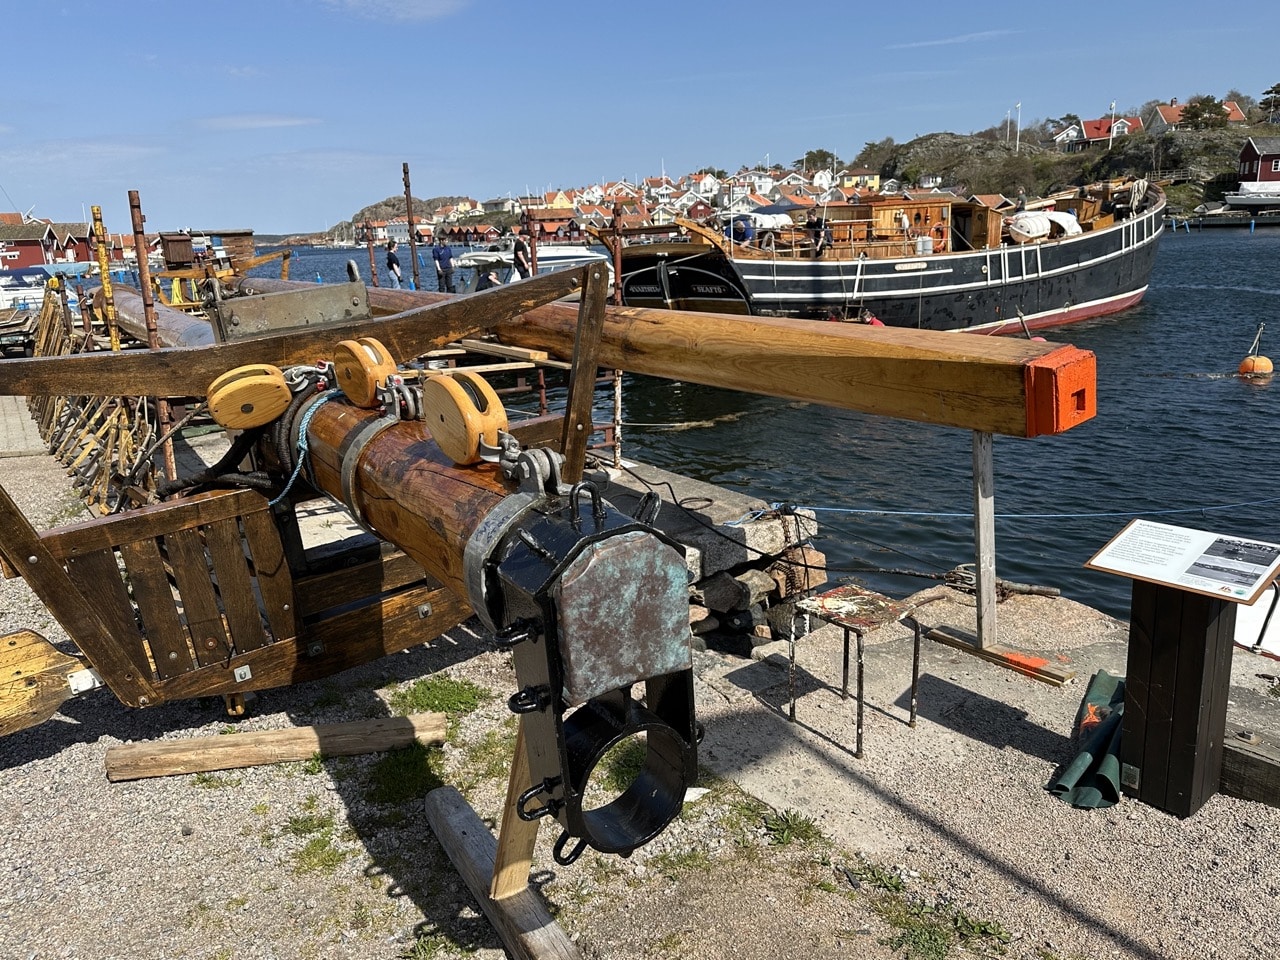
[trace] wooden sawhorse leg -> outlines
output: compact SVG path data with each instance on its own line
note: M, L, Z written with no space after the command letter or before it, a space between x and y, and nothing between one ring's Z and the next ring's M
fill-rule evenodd
M524 960L581 960L581 952L556 923L541 896L528 885L539 821L523 821L516 812L516 800L528 786L529 770L521 720L509 781L508 794L497 839L456 789L448 786L431 791L426 800L428 819L441 844L512 956Z

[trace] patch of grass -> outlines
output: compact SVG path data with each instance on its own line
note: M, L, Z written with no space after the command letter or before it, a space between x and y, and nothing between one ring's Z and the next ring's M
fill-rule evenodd
M843 872L851 880L855 879L865 884L886 892L902 892L905 888L905 881L896 873L868 861L863 861L856 865L844 868Z
M675 957L683 955L682 947L683 935L677 932L671 932L660 938L654 943L652 953L659 957Z
M810 818L794 810L786 810L779 813L764 816L764 826L772 845L781 846L789 845L794 842L811 843L822 839L822 834L816 823Z
M639 775L643 767L647 751L647 742L643 735L636 735L628 738L608 751L596 768L596 775L600 777L601 786L617 795L626 790Z
M896 900L889 909L876 908L877 913L899 931L894 935L880 940L894 952L901 950L906 960L945 960L955 940L944 923L937 918L909 908Z
M451 721L472 712L491 698L491 693L471 681L438 674L417 680L407 687L395 690L387 698L393 713L400 716L424 712L441 712L447 714Z
M334 825L334 817L330 814L317 814L310 813L291 816L284 827L284 832L293 836L300 837L331 831Z
M243 909L248 902L248 898L243 896L236 896L227 901L224 908L229 911L238 911Z
M270 807L268 803L264 801L260 801L251 808L252 813L257 816L264 816L268 814L270 810Z
M706 785L710 791L708 798L722 806L723 810L719 818L721 823L727 830L738 834L740 842L748 831L754 831L771 811L766 804L742 790L730 781L711 779Z
M312 756L302 763L302 772L306 775L318 775L324 771L323 757L319 752L315 752Z
M880 941L894 951L902 950L905 960L946 960L954 946L962 946L970 951L994 948L998 953L1012 938L998 922L975 919L961 910L949 907L935 908L920 902L911 902L899 897L885 896L871 906L875 912L899 932Z
M649 865L669 880L675 881L685 874L693 871L710 872L712 865L711 857L702 850L689 849L682 851L657 854L649 860Z
M444 781L437 769L440 759L439 751L434 751L415 741L411 746L385 753L371 768L368 775L366 796L372 802L378 804L401 804L424 797L431 790L443 785Z
M477 785L490 780L502 780L506 778L512 761L516 736L516 718L512 718L501 727L488 729L479 740L466 746L459 774L459 789L464 795Z
M451 949L452 945L449 939L438 933L419 935L411 945L400 955L403 960L435 960Z
M242 781L240 777L224 776L204 772L193 775L193 786L203 789L215 789L232 788L240 785Z
M334 847L328 831L312 838L294 857L294 871L299 874L312 872L331 874L346 858L347 854Z

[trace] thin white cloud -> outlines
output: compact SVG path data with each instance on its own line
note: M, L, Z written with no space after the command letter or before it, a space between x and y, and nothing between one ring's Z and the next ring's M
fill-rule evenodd
M255 78L263 75L263 71L260 68L252 66L227 66L223 69L228 75L237 78Z
M204 128L224 131L268 129L314 125L321 122L318 118L263 114L239 114L205 118L197 122Z
M10 134L15 132L15 128L0 123L0 135L5 135Z
M1017 32L1010 30L996 30L960 35L941 39L917 41L907 43L890 45L886 49L898 50L971 43L993 40L1011 35Z
M470 0L325 0L327 5L337 10L350 13L365 19L405 21L422 21L441 18L457 12L467 6Z

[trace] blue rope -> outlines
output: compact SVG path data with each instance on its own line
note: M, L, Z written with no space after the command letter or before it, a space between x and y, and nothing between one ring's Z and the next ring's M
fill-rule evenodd
M295 466L285 486L280 494L269 502L269 507L273 507L285 499L309 459L309 449L308 430L311 419L317 410L329 400L341 395L342 391L338 389L331 389L320 394L319 400L310 405L304 414L299 426L298 446Z
M1266 505L1280 502L1280 498L1269 498L1260 500L1222 505L1126 512L997 514L993 515L995 519L1008 520L1122 518L1130 519L1142 517L1196 513L1204 513ZM903 511L812 506L799 507L793 504L776 503L771 505L774 510L788 506L820 512L828 512L861 515L936 518L956 518L969 519L975 515L971 512L949 512ZM756 519L763 511L753 511L727 525L734 525Z

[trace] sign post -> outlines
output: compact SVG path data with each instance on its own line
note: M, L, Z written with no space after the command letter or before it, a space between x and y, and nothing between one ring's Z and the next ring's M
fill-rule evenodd
M1216 792L1220 781L1237 604L1253 603L1280 572L1280 545L1136 519L1099 551L1085 566L1133 578L1124 720L1121 739L1121 785L1127 794L1180 817L1191 816Z

